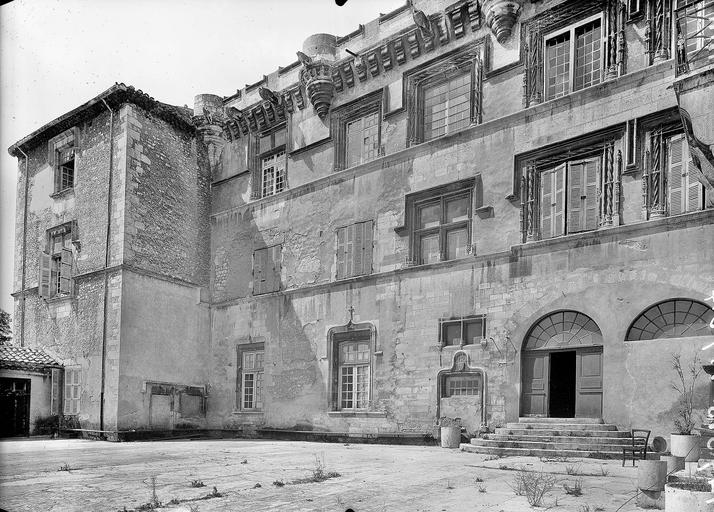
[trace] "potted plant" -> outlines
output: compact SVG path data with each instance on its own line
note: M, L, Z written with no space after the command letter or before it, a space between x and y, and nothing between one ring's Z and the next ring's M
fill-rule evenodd
M461 438L461 419L457 418L441 417L439 423L440 427L440 435L441 447L446 448L457 448L460 446Z
M695 387L702 370L701 362L697 353L691 363L686 369L682 364L680 354L672 354L672 368L676 371L677 379L670 385L678 394L678 410L673 422L677 432L671 434L671 455L683 457L686 462L698 461L699 457L699 436L691 433L697 423L698 414L694 409Z

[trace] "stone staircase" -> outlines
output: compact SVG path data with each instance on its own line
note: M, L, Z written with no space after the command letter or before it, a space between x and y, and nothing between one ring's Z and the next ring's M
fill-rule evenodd
M605 423L599 418L528 418L519 418L519 423L509 423L504 427L496 428L494 434L485 434L479 438L473 438L469 444L461 444L461 450L476 453L503 456L575 457L586 457L602 459L616 459L622 457L622 448L631 443L630 432L620 432L615 425Z

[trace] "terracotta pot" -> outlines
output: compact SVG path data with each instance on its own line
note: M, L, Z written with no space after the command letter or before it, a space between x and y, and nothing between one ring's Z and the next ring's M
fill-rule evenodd
M670 438L671 454L679 457L683 457L686 462L699 461L699 446L700 436L691 434L676 434L672 433Z

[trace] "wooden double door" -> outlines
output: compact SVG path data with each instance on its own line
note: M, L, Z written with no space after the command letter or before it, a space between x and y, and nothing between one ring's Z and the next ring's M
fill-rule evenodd
M23 436L29 436L30 400L30 379L23 379L0 378L0 437Z
M603 373L603 356L602 345L558 350L538 350L524 351L522 358L522 369L521 416L534 416L566 418L571 417L602 417Z

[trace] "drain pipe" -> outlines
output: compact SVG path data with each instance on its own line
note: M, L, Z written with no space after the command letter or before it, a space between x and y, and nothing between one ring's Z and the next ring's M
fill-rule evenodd
M105 397L106 365L106 355L108 316L107 310L109 290L108 289L108 268L110 264L111 218L112 196L113 143L113 110L109 107L104 98L100 98L110 114L109 147L109 171L107 197L106 232L105 251L104 278L103 319L102 337L101 378L100 405L100 420L99 431L104 431L104 413Z
M21 288L21 301L20 338L20 346L24 348L25 320L26 298L25 292L26 284L26 257L27 229L29 181L28 168L28 163L29 157L18 145L17 149L24 156L25 162L24 206L23 209L23 229L22 252Z

